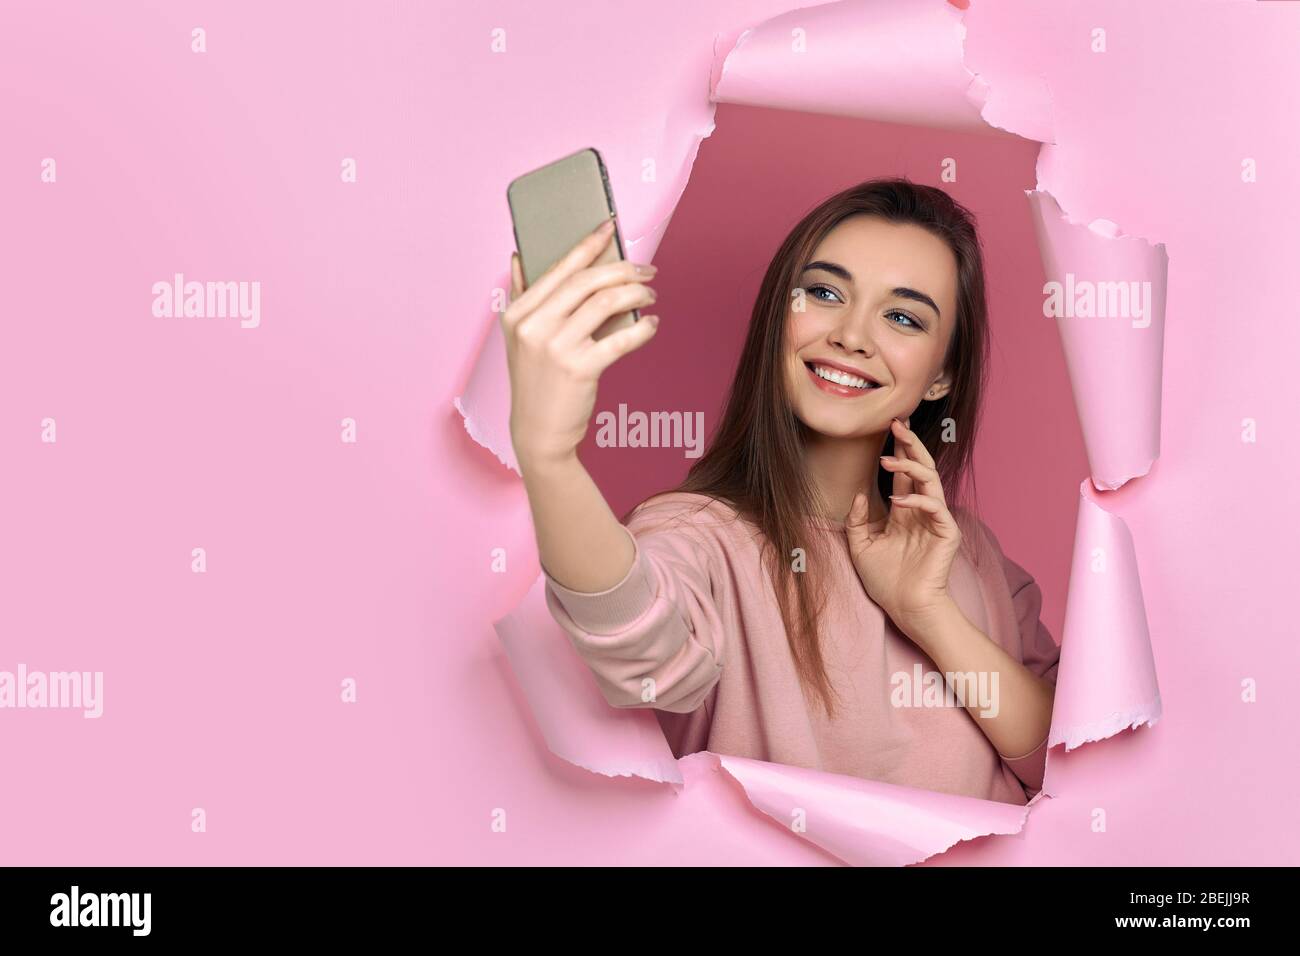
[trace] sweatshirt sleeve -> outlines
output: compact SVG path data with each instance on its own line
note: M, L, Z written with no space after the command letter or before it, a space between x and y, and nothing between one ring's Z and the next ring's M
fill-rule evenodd
M558 583L544 568L548 609L595 676L604 697L611 706L623 708L652 708L675 713L689 713L699 708L720 678L724 655L723 613L714 592L721 555L717 543L690 527L661 528L635 514L624 529L633 543L634 560L626 576L611 588L597 593L576 592Z
M1020 638L1020 661L1028 670L1055 686L1061 650L1041 620L1042 595L1040 587L1024 567L1006 556L993 532L985 524L982 529L990 542L1009 590L1015 629ZM1031 752L1015 755L998 754L1002 761L1024 785L1030 798L1041 789L1045 770L1048 734Z

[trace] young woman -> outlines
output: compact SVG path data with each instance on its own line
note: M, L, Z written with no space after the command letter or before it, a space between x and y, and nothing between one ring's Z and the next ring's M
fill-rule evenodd
M653 707L676 756L705 750L1021 805L1041 788L1059 650L1039 619L1041 594L1029 573L1008 558L975 511L955 503L966 483L978 420L988 339L982 254L972 215L939 189L890 178L865 182L827 199L794 227L766 269L722 422L681 486L640 503L620 523L578 459L603 369L654 337L657 315L598 341L590 336L609 316L654 302L653 267L624 262L591 266L611 234L599 228L525 291L517 258L512 259L512 301L502 316L512 387L511 436L530 502L550 609L614 707Z

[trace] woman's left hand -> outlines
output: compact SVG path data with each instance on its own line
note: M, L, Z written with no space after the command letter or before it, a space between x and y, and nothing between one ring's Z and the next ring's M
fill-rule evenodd
M887 526L873 535L867 525L869 499L865 491L857 493L846 522L850 554L868 596L906 633L925 624L951 603L948 588L950 569L963 536L948 508L933 458L919 438L907 426L907 422L891 421L896 453L894 460L882 457L881 465L894 473L892 503Z

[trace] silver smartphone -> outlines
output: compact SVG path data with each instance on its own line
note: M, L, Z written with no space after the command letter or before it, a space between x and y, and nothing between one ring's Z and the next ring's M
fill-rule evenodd
M612 240L592 265L622 260L625 256L612 192L606 167L596 148L586 148L520 176L508 184L507 197L526 287L530 285L605 220L614 218L615 230ZM597 340L640 321L639 309L610 316L592 335Z

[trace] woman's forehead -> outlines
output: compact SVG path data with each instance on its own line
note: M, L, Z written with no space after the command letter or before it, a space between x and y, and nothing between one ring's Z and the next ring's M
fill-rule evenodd
M856 282L874 279L893 282L892 278L925 277L938 281L944 278L955 279L956 260L947 243L923 228L911 223L892 223L877 217L855 216L838 223L819 243L812 260L829 260L847 268Z

